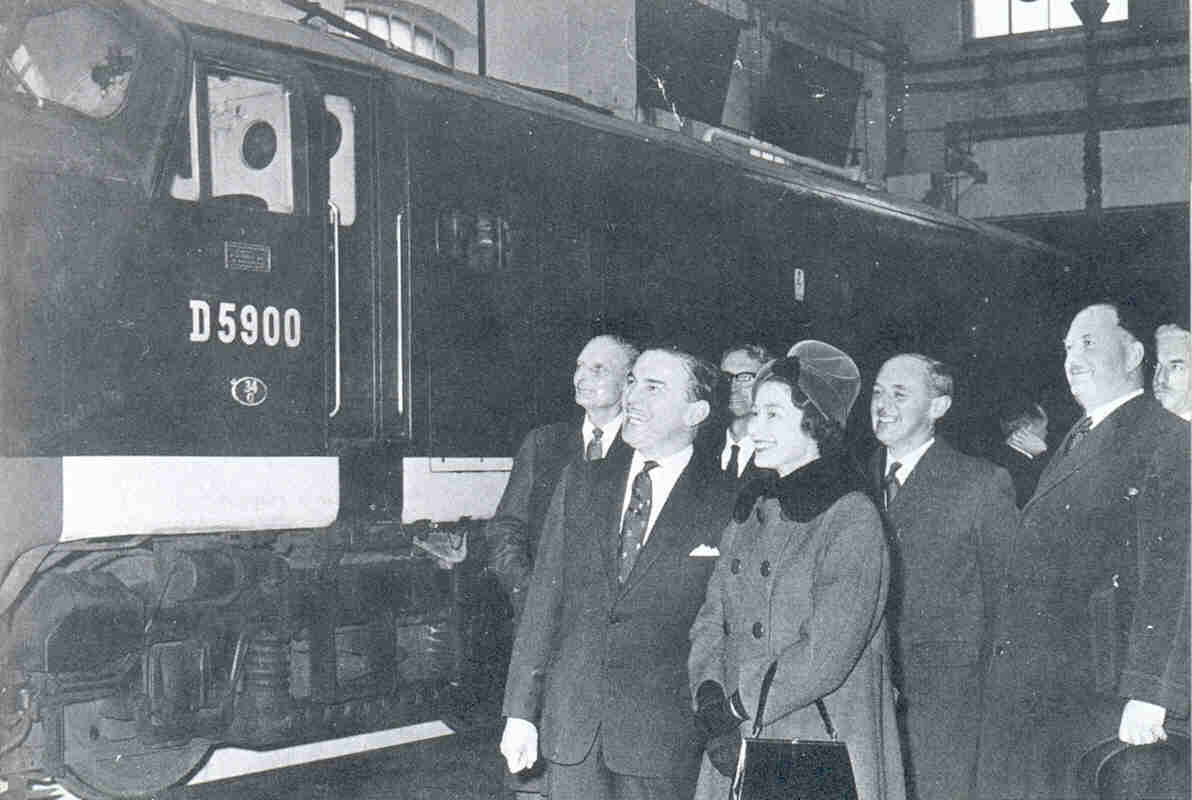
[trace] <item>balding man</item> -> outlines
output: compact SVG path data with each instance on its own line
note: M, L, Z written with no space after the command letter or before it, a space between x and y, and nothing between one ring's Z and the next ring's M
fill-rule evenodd
M990 800L1083 797L1091 794L1080 766L1082 757L1116 739L1138 747L1166 739L1168 726L1187 728L1189 693L1187 570L1190 530L1188 425L1143 394L1143 344L1119 306L1097 303L1076 314L1065 337L1065 370L1072 394L1086 413L1056 450L1013 534L1007 570L999 588L992 627L993 651L985 679L978 796ZM1146 793L1147 774L1137 769L1125 789L1132 798Z
M585 412L582 420L544 425L529 432L519 449L504 493L486 531L491 551L490 568L510 596L516 618L520 615L528 585L543 518L558 479L567 463L575 459L596 460L625 447L620 435L623 419L622 396L628 372L638 353L633 345L617 336L601 335L589 341L577 357L573 380L576 404Z
M987 461L962 454L935 433L936 424L951 407L955 381L943 363L920 354L905 354L889 359L880 369L873 388L870 412L874 433L881 445L870 464L873 485L886 521L893 564L887 611L890 621L895 682L901 691L899 726L903 729L908 798L923 800L953 800L972 796L976 765L979 713L975 698L979 695L982 655L986 647L985 628L1000 553L1017 513L1010 474Z
M1157 359L1152 384L1154 395L1167 410L1187 421L1192 421L1192 383L1189 379L1189 362L1192 355L1192 336L1188 330L1174 324L1167 324L1159 327L1155 334Z
M622 395L629 370L637 355L637 349L623 338L605 334L591 339L577 356L573 378L575 403L584 411L583 419L545 425L530 431L517 452L506 488L486 531L490 549L490 569L511 599L514 629L521 616L543 522L551 496L566 464L576 460L598 460L629 450L620 437L623 420ZM546 780L539 769L507 777L507 784L524 800L536 797L545 791Z

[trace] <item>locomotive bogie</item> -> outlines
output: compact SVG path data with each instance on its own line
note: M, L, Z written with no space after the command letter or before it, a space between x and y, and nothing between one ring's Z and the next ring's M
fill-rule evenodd
M4 738L0 739L0 773L11 775L34 769L60 778L85 795L147 795L188 775L215 744L255 748L328 738L433 718L442 714L445 694L459 679L456 587L450 575L411 545L410 537L393 536L388 550L352 551L335 535L278 532L269 536L197 536L155 540L149 545L116 550L80 551L37 578L9 621L11 635L0 654L5 676Z

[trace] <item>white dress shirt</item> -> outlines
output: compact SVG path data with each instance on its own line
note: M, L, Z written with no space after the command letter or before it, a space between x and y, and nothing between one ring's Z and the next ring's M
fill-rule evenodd
M693 445L687 447L667 457L651 459L659 464L649 472L652 490L650 513L643 539L643 546L648 539L659 513L666 502L674 486L691 459L693 452ZM648 459L635 449L628 475L619 524L629 506L634 479Z
M887 474L891 463L898 462L899 468L895 474L900 487L904 485L918 463L934 442L934 436L914 450L899 458L892 460L889 450L886 451L886 463L883 469L883 477Z
M1138 388L1109 402L1096 407L1085 414L1091 419L1090 430L1096 427L1115 410L1130 400L1142 394L1144 389Z
M600 443L602 450L601 458L606 457L611 444L616 438L621 428L624 418L624 413L617 415L614 419L605 425L599 426L602 432ZM596 427L585 414L582 426L583 447L582 452L586 453L588 446L593 438L593 432Z
M731 456L732 447L736 445L740 448L738 454L737 477L741 476L755 452L755 444L749 435L743 436L739 439L733 440L731 430L726 430L725 435L726 442L721 455L720 463L722 471L727 469Z

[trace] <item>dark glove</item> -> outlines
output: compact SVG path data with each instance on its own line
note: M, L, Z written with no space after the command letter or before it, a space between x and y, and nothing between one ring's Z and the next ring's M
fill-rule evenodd
M698 687L696 695L697 710L695 716L696 727L705 738L711 739L736 730L740 723L749 717L744 711L739 695L736 691L731 698L727 698L721 685L711 680L706 680Z
M735 727L729 731L708 740L705 747L709 759L714 768L724 776L731 777L735 775L742 738L739 729Z

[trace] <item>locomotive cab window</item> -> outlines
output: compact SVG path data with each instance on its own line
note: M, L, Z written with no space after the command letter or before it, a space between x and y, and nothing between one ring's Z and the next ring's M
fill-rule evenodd
M48 102L66 106L91 117L106 118L116 114L124 104L131 75L138 62L138 49L135 36L114 14L88 6L77 6L46 13L35 13L23 8L26 4L13 3L7 12L0 12L0 42L4 48L0 60L0 90L27 98L41 108Z
M212 69L205 74L198 73L193 86L186 122L181 128L171 195L183 200L222 199L252 209L289 214L295 211L291 91L281 83ZM208 188L204 191L196 163L204 171Z
M324 100L325 113L324 130L324 153L329 163L330 201L337 214L339 224L347 228L355 222L356 214L355 114L351 100L343 96L325 95Z

